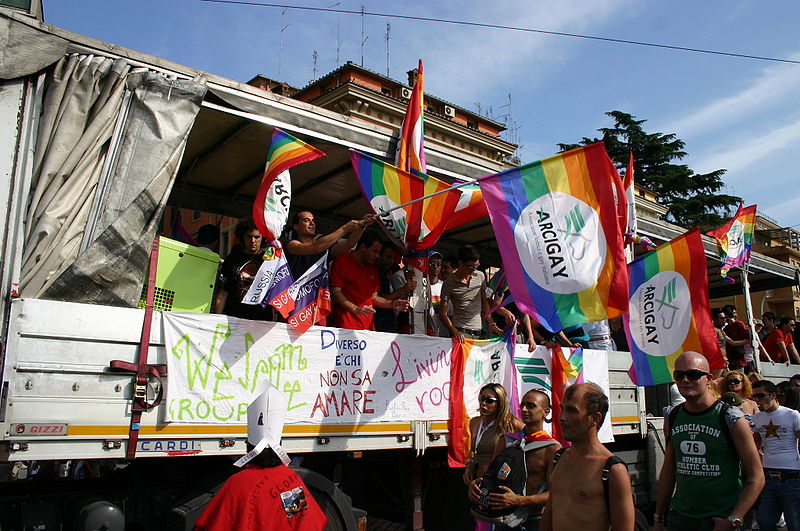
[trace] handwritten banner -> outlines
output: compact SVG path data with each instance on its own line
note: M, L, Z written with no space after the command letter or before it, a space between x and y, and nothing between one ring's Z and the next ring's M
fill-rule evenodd
M314 326L301 336L285 323L252 321L220 315L163 312L163 322L169 374L166 421L180 423L246 423L246 408L255 396L260 381L268 380L287 396L287 424L313 423L342 424L423 420L447 420L450 396L451 340L433 337L347 330ZM517 348L513 364L504 341L475 342L466 361L464 375L464 398L469 414L477 414L479 387L490 382L502 382L512 397L516 381L517 401L528 388L549 389L550 351L542 346L529 355L526 344ZM607 355L598 351L585 351L586 379L600 384L608 393Z
M204 423L246 422L246 411L260 380L269 380L288 396L286 424L317 422L333 424L422 420L443 420L447 418L449 396L451 340L447 339L317 327L300 335L283 323L251 321L218 315L165 312L163 318L169 375L167 422Z

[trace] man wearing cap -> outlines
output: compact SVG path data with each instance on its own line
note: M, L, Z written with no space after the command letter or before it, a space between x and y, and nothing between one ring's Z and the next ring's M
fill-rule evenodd
M247 447L248 453L236 462L235 466L246 466L243 470L228 479L210 502L195 524L195 531L252 531L268 529L272 531L322 531L327 526L327 518L296 471L288 468L289 458L280 446L287 405L286 396L268 382L263 382L259 388L260 394L247 408L248 428Z
M759 502L756 518L761 530L774 530L782 512L788 529L793 531L800 528L800 454L798 450L798 441L800 437L800 412L780 405L776 398L776 387L771 381L761 380L753 385L753 399L758 403L759 411L753 416L754 436L763 453L762 461L766 483Z

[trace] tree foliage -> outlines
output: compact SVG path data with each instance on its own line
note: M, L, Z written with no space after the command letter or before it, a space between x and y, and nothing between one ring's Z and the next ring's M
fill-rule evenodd
M688 228L698 226L705 231L720 227L741 199L735 196L719 193L725 187L721 177L727 170L721 169L705 174L697 174L686 165L673 163L683 159L687 154L684 150L685 143L674 134L646 133L642 126L647 120L636 120L633 115L619 111L605 113L615 121L613 127L599 129L603 137L592 139L585 137L577 144L558 144L560 150L564 151L603 140L610 157L618 168L624 170L627 165L630 151L634 153L635 183L658 194L660 203L668 209L666 220Z

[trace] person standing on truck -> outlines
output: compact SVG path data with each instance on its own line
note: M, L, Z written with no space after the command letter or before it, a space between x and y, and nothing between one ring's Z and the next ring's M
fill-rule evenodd
M774 530L782 512L789 531L800 531L800 454L798 450L798 441L800 437L800 412L780 405L777 400L777 388L771 381L761 380L754 384L754 395L760 411L753 416L754 434L757 445L763 450L762 462L766 483L760 499L756 517L760 529L766 531Z
M465 338L482 339L486 336L483 331L482 317L486 318L490 332L502 336L502 332L491 319L489 302L487 295L487 282L484 273L476 269L480 264L480 258L477 249L471 245L463 245L458 252L458 266L444 282L442 286L439 314L440 320L449 331L452 337L462 344ZM448 313L452 305L452 316ZM502 310L512 315L502 307L498 312Z
M272 320L274 315L271 307L265 308L259 305L249 305L241 302L251 285L263 261L262 243L263 237L252 219L246 219L239 222L234 229L234 234L240 242L225 259L220 270L221 286L215 298L215 313L253 320Z
M729 406L716 399L711 390L712 378L706 358L701 353L686 351L675 360L673 377L685 402L669 410L664 420L664 431L666 443L665 456L659 479L654 522L654 531L662 531L665 525L672 531L730 530L743 528L743 519L756 500L764 484L764 476L760 465L758 452L748 423L740 409ZM740 472L743 468L746 480L742 485ZM669 515L664 514L669 505Z
M565 390L559 418L563 437L573 444L568 448L557 451L551 464L550 481L550 493L541 523L541 531L566 531L576 529L587 531L608 529L630 531L634 529L635 513L631 484L625 462L612 454L599 440L598 432L609 410L609 401L602 388L593 383L583 383L570 386Z
M793 337L793 333L796 325L795 320L790 317L782 317L779 322L779 326L775 327L769 334L764 342L764 347L772 360L788 365L791 363L800 364L800 357L798 357L798 352L794 344Z
M374 222L376 216L368 213L360 220L353 220L349 221L328 235L323 236L316 233L316 219L311 211L299 211L293 218L292 225L294 237L285 242L283 246L286 254L286 259L293 277L297 279L315 263L328 251L331 260L352 250L364 232L365 228Z
M334 261L331 268L330 279L331 296L335 306L330 320L336 327L357 330L374 330L374 320L375 308L389 308L399 311L408 311L408 301L394 299L402 295L402 290L386 296L379 296L380 286L379 272L376 263L383 246L381 241L375 234L365 234L359 241L355 251L341 256Z

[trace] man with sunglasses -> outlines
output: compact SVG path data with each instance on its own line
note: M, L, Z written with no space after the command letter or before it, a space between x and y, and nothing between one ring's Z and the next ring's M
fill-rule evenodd
M762 448L763 456L762 461L766 482L755 517L761 530L774 530L782 512L789 530L794 531L800 529L800 453L798 453L798 440L800 436L800 412L778 405L776 387L771 381L761 380L753 385L753 396L760 410L753 416L754 434L757 444Z
M706 358L701 354L689 351L680 355L675 362L673 374L679 393L687 400L664 418L664 433L667 442L664 461L659 479L654 530L662 531L665 525L672 531L742 529L742 520L757 498L764 484L764 478L757 449L748 424L741 410L722 404L711 392L712 378ZM746 480L743 486L740 473L743 468ZM669 515L664 515L669 504Z

